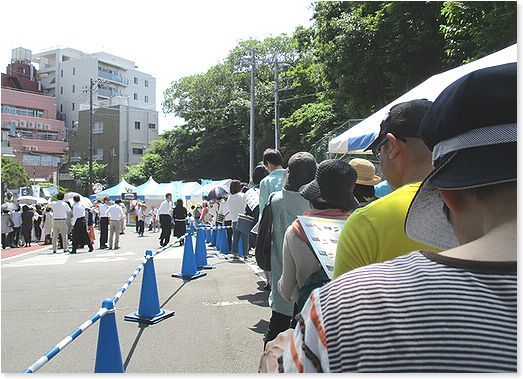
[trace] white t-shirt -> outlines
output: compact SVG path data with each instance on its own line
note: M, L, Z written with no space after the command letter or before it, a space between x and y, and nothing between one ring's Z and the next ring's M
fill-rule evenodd
M109 220L116 221L120 220L124 217L124 213L122 208L121 206L117 204L112 204L114 205L110 206L107 212L109 219Z
M51 205L53 212L54 218L55 220L60 219L64 220L67 219L68 213L70 210L69 206L62 200L58 200L54 202L53 201Z
M229 195L228 199L226 203L228 209L230 213L225 219L227 220L230 218L234 222L238 222L238 216L240 213L244 213L246 204L245 195L241 192L233 195Z
M172 202L165 200L160 204L160 206L158 210L158 215L167 215L172 216L173 207Z

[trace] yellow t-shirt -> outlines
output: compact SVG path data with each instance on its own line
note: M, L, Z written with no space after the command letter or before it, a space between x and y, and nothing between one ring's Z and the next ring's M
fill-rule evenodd
M338 242L335 260L333 279L353 269L371 264L390 260L409 252L416 250L427 250L439 252L439 249L425 245L410 239L405 233L404 226L406 215L411 202L422 182L418 182L402 186L386 196L372 202L366 206L357 210L350 215L342 231Z

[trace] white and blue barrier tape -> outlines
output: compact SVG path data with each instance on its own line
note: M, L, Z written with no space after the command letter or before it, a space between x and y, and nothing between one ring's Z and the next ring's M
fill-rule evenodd
M24 373L34 373L42 367L57 355L70 343L80 336L81 334L109 312L115 312L115 309L108 310L107 308L100 308L97 313L81 325L70 334L57 344L23 372ZM153 252L153 254L144 257L140 264L127 281L115 295L112 299L113 305L117 303L145 265L149 259L151 259L156 255L166 250L176 243L186 238L187 234L178 238L169 244Z

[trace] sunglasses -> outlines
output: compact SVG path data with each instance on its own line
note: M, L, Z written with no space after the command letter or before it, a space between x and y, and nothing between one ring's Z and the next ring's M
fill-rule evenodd
M381 148L383 146L388 142L388 138L385 138L379 143L371 150L374 156L379 160L380 156ZM408 140L405 138L396 136L396 139L400 140L405 143Z

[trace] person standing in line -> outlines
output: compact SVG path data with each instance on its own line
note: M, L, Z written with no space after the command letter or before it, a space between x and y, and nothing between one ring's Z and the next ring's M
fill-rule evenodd
M245 215L253 217L254 223L256 223L259 218L259 185L262 179L266 177L269 173L265 166L263 164L259 164L254 168L251 186L245 193L246 206L245 207ZM242 242L244 254L244 257L249 257L249 247L255 247L256 241L256 236L252 233L242 233Z
M94 247L95 236L94 227L95 223L95 219L96 217L93 208L87 208L85 209L86 217L87 228L88 234L90 240Z
M105 196L103 199L103 204L100 205L99 210L99 215L100 219L99 223L100 229L100 245L99 249L107 249L107 243L109 227L109 219L107 214L110 203L109 197Z
M120 234L124 234L127 222L127 208L124 202L119 199L117 201L121 208L122 208L123 214L124 215L121 220L120 223Z
M286 172L282 167L283 161L282 154L276 149L269 149L264 150L263 159L263 164L269 172L269 175L264 178L260 183L259 214L260 219L263 214L263 210L268 201L271 193L282 190L284 176ZM271 288L270 271L264 271L267 280L267 284L263 289L270 291Z
M119 249L119 237L121 230L121 226L122 220L125 215L121 206L120 205L121 200L117 199L113 205L109 207L107 212L109 220L109 244L108 249ZM114 240L114 245L112 244Z
M172 213L173 209L172 200L172 194L168 192L165 196L165 200L161 203L159 208L158 213L161 230L160 239L159 237L160 243L160 247L164 247L169 243L170 239L171 230L172 224Z
M12 247L19 247L20 234L21 230L22 222L22 212L20 207L21 206L17 204L15 209L11 212L11 218L13 225L13 233L11 241L12 243Z
M67 221L70 217L70 208L68 204L64 201L64 193L57 193L57 201L52 202L51 206L53 213L53 235L52 237L53 253L56 253L58 236L61 236L64 253L68 251L68 230Z
M185 235L186 229L186 222L188 214L186 209L183 205L182 199L178 199L176 202L176 205L173 211L174 223L174 229L173 234L176 239ZM180 246L184 245L184 240L180 240Z
M2 249L6 249L6 248L11 246L10 242L11 233L13 229L12 228L12 221L10 217L9 212L7 209L2 209L1 220L2 245Z
M381 177L377 175L374 164L368 160L360 158L355 158L349 161L349 163L356 171L358 176L354 190L354 196L359 202L359 207L365 206L375 200L376 200L375 191L375 185L381 182Z
M240 213L244 212L246 205L245 195L242 191L242 186L240 180L232 180L230 187L230 194L227 200L227 205L230 211L231 218L232 222L232 253L234 259L238 259L238 249L240 233L238 229L237 231L238 217ZM248 254L248 251L244 249L244 254Z
M272 215L271 249L270 253L271 271L271 291L269 295L269 303L273 311L265 334L264 345L275 338L279 333L288 329L291 325L292 318L294 314L294 302L285 300L278 291L277 284L283 272L282 252L284 237L289 226L296 220L298 215L302 215L309 207L309 202L298 192L300 188L314 180L316 172L316 160L309 152L297 152L289 160L283 189L274 194L270 204Z
M87 244L91 253L94 249L92 243L88 235L86 221L86 214L85 210L83 206L80 202L80 196L76 194L73 198L74 202L72 209L72 217L71 224L73 225L72 234L72 249L71 254L77 253L77 249L82 247Z

